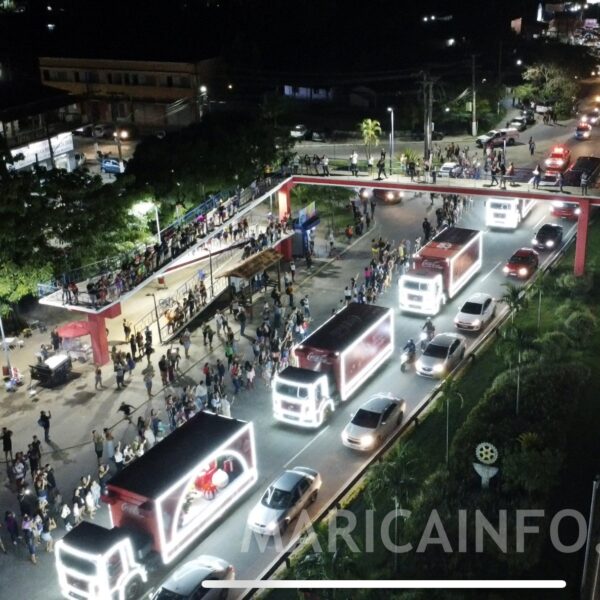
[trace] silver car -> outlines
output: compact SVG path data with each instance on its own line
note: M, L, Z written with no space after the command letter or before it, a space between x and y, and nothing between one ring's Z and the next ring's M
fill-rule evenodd
M362 451L368 451L381 444L401 423L406 407L406 401L392 396L380 394L369 399L354 415L341 434L343 444L350 448Z
M321 475L316 471L306 467L297 466L292 469L284 471L267 489L258 503L251 511L248 517L247 524L251 530L264 535L271 535L284 532L291 521L307 506L315 501L322 484Z
M208 555L202 555L197 558L187 562L175 570L170 576L151 596L152 600L194 600L199 597L205 600L214 600L227 598L229 591L221 589L206 589L202 587L202 583L207 580L235 580L235 572L233 567L226 561L220 558Z
M459 311L454 320L455 326L459 329L474 331L480 331L494 318L496 311L496 304L493 298L489 294L481 293L476 293L469 297Z
M419 375L435 378L443 378L452 371L464 356L466 349L466 340L464 336L454 333L442 333L435 336L427 346L421 356L416 362L416 370Z

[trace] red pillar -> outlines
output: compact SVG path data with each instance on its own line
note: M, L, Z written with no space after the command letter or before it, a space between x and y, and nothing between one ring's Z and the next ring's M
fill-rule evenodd
M279 219L281 220L285 218L291 227L291 202L290 193L292 186L288 184L283 186L277 191L278 211ZM280 243L277 248L282 255L284 259L290 261L292 258L292 239L288 238Z
M576 243L574 269L574 274L577 276L582 276L585 272L585 264L587 244L589 217L589 209L590 205L588 200L579 200L580 213L578 219Z
M108 341L108 337L106 331L106 324L104 316L101 314L88 314L89 329L93 354L93 359L95 364L101 366L107 364L110 360L110 355Z

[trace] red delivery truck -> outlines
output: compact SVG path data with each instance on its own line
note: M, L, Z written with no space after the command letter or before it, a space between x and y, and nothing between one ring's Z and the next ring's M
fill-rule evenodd
M305 427L319 427L334 410L336 397L345 402L391 355L394 348L394 322L392 309L366 304L352 303L334 315L292 350L292 366L287 367L275 376L272 389L274 418L279 421Z
M431 315L436 315L447 300L453 297L480 270L482 262L482 232L470 229L452 227L445 229L423 247L412 257L413 265L410 270L401 276L399 282L399 306L402 311Z
M94 523L80 523L56 543L56 568L63 597L83 600L122 600L138 597L147 578L148 568L170 562L193 543L196 538L250 489L257 480L254 434L252 424L202 411L109 480L103 501L108 503L113 529L107 529Z

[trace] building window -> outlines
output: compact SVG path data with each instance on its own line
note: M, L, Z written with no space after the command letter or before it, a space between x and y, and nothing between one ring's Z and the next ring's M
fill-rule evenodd
M79 71L74 71L73 73L74 81L78 83L80 82L80 75Z
M135 74L131 74L131 81L132 85L139 85L139 81L138 74L134 73Z
M50 75L50 71L46 69L44 70L43 71L43 77L44 81L49 81L51 80Z
M147 86L156 86L157 81L156 76L150 75L146 75L145 78L144 84Z
M122 85L122 74L120 73L116 73L112 74L112 76L113 81L111 82L116 85Z
M108 84L112 84L113 82L113 78L112 73L106 73L106 80Z
M98 83L99 81L98 73L94 71L87 71L85 74L85 79L87 83Z
M190 86L190 78L185 76L180 78L180 87L185 88L189 88Z
M130 76L128 73L124 73L126 74L123 74L123 82L125 85L129 85L130 83Z

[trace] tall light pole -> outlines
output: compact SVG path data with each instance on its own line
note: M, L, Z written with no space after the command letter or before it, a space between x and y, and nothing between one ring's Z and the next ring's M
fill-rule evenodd
M153 299L154 306L157 326L159 341L162 345L163 342L161 332L161 328L160 324L158 308L156 300L156 297L154 293L151 292L146 294L146 296L151 296Z
M161 234L159 216L158 207L156 203L153 203L154 210L157 230L157 241L160 246L162 242L161 238Z
M591 546L593 531L593 520L595 509L596 497L598 489L600 485L600 475L596 475L593 483L589 518L588 522L586 546L580 590L583 592L585 586L589 561L590 546ZM595 594L590 597L593 600Z
M6 356L6 363L8 370L8 377L11 378L12 376L12 369L10 361L10 355L8 345L6 341L3 325L2 317L0 315L0 332L2 343L3 348Z
M392 175L393 171L394 144L394 111L393 107L388 107L387 110L390 114L391 118L391 126L390 149L390 176Z
M476 87L475 64L475 56L473 53L472 58L472 135L477 137L477 123L476 100Z

